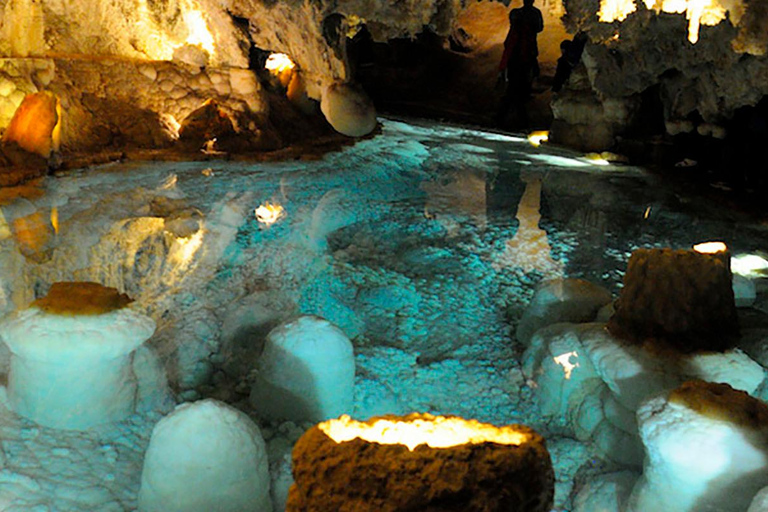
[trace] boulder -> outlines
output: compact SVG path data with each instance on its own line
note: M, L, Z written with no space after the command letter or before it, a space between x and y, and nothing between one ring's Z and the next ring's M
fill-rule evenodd
M350 83L333 83L324 89L321 101L321 110L329 124L339 133L352 137L360 137L368 134L373 131L377 124L375 108L372 101L361 87Z
M558 278L542 282L539 286L528 308L521 319L516 332L518 341L524 344L528 343L536 330L544 326L562 322L583 323L594 320L599 310L611 302L611 293L606 289L582 279Z
M496 427L458 418L414 414L404 417L383 416L360 423L345 417L315 425L299 439L293 450L293 468L295 483L290 490L286 511L325 511L392 512L408 510L479 512L509 511L532 512L550 512L554 490L554 475L550 458L542 437L528 427L517 425Z
M768 406L744 392L735 390L726 384L717 384L700 381L689 381L672 391L648 400L637 412L640 433L646 453L643 475L634 488L627 509L632 512L687 512L717 510L746 510L756 493L768 484Z
M158 422L153 431L145 458L138 501L138 511L145 512L271 512L270 481L265 443L259 429L254 422L243 413L221 402L209 399L178 406L175 411Z

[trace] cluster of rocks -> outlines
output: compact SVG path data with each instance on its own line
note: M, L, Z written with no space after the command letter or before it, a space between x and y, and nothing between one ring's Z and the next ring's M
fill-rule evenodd
M761 488L768 485L765 469L768 452L768 407L763 403L768 375L764 367L732 344L738 333L727 253L712 255L691 251L643 250L633 254L620 297L615 306L609 292L585 281L568 279L544 282L517 327L518 338L526 347L523 359L523 372L533 383L542 418L550 430L586 442L592 452L615 470L592 479L574 495L574 510L688 511L693 510L745 510ZM702 329L703 324L713 319L719 322L716 328ZM680 320L686 315L701 319L699 323Z

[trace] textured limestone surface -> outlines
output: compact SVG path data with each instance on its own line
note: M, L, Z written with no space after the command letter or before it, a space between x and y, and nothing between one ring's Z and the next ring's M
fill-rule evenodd
M401 444L381 444L360 439L337 443L316 426L307 431L295 445L293 453L293 469L295 484L291 487L286 511L392 511L413 510L436 511L499 511L511 510L544 512L550 510L554 489L554 476L549 455L542 437L527 427L515 425L515 429L529 437L520 446L491 443L463 444L455 447L435 449L421 444L412 450Z
M562 322L584 323L594 320L599 309L611 301L611 294L609 290L582 279L553 279L541 283L529 307L521 319L516 332L518 342L527 344L538 329L546 325Z
M61 101L61 143L63 151L101 150L105 147L136 147L151 148L168 146L179 137L179 125L185 118L211 98L219 98L218 104L232 121L237 131L247 133L245 139L257 144L261 128L265 128L268 105L260 83L252 71L239 68L201 68L179 63L159 61L149 62L108 58L96 59L15 59L0 59L0 84L4 83L14 91L4 98L0 95L0 129L5 118L9 120L26 94L44 89L56 95ZM42 74L46 82L40 82Z
M603 459L627 466L639 467L643 458L635 414L642 403L649 398L679 385L689 379L700 379L710 382L728 383L732 387L757 396L766 379L766 370L737 348L719 354L714 352L687 354L663 352L629 343L611 336L602 324L573 324L559 323L537 330L523 356L523 372L535 382L535 395L542 417L552 429L591 443L592 451Z
M0 27L0 55L11 57L35 57L61 55L82 58L105 56L145 60L171 60L175 50L187 44L198 45L209 54L211 65L247 67L247 54L243 52L241 43L245 38L243 33L235 27L232 19L227 13L225 4L216 0L172 0L165 2L147 2L140 0L90 0L82 2L3 0L0 4L0 10L5 22Z
M646 454L642 477L635 486L627 508L630 512L721 510L746 510L757 492L768 483L768 408L765 404L725 384L717 384L700 381L689 381L669 393L649 400L638 410L638 423Z
M760 2L713 2L711 6L728 12L728 17L713 26L702 25L698 31L698 41L693 43L688 39L689 21L695 14L693 10L686 11L686 4L678 5L678 13L671 13L647 8L645 2L636 2L636 10L621 21L601 22L595 13L598 3L590 0L568 1L564 21L569 33L586 32L590 40L575 72L578 78L570 80L565 91L556 97L553 107L556 123L553 130L553 139L592 150L610 147L620 135L648 120L649 109L659 108L655 123L661 123L661 131L673 135L682 131L720 138L725 135L721 124L730 119L738 107L755 105L768 91L768 59L765 55L766 27L765 6ZM587 107L595 111L598 132L591 132L573 118ZM624 115L619 118L609 115L611 102L624 105ZM600 5L618 3L604 0Z
M609 329L618 336L641 343L650 338L660 339L676 349L686 352L701 350L721 351L729 347L738 334L738 329L733 290L731 285L730 256L726 253L710 255L688 250L650 249L637 249L630 258L624 280L624 287L616 303L616 310L608 324Z

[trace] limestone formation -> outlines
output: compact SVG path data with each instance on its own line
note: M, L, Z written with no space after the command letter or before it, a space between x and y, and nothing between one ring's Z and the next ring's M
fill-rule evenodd
M611 301L611 293L606 289L581 279L564 279L560 278L543 282L537 290L528 308L521 319L516 332L518 342L526 344L539 328L543 326L560 322L567 322L582 323L594 320L599 309Z
M221 110L216 101L207 100L202 106L191 113L182 121L179 130L179 142L196 150L208 145L214 146L208 150L220 147L235 135L233 124L225 112Z
M591 443L593 452L601 458L620 464L639 467L642 462L642 450L634 414L644 401L679 385L690 378L726 384L756 396L766 383L766 370L737 348L720 353L714 352L684 354L651 346L640 346L614 337L605 328L604 324L585 324L579 325L560 323L540 329L533 337L523 357L523 371L535 384L535 394L543 418L551 428Z
M135 411L137 396L137 382L132 366L132 352L154 333L154 320L126 307L127 298L115 290L92 283L67 283L52 287L50 296L4 319L2 326L2 338L12 352L8 386L8 400L16 412L42 425L66 429L87 429L93 426L122 420Z
M418 443L413 432L400 441L366 441L359 437L338 442L328 436L334 434L328 425L342 419L314 426L299 439L293 450L293 470L295 482L290 491L287 508L289 512L308 511L391 512L407 510L458 511L466 512L493 511L547 512L551 509L554 487L554 476L550 459L542 437L528 427L516 425L501 428L509 438L506 442L482 441L483 433L467 434L479 438L475 443L463 439L458 445L435 448L423 443L410 447L404 443ZM377 420L413 425L419 422L429 423L435 420L433 416L415 414L404 417L384 417L371 419L363 425L376 425ZM473 422L470 428L494 427Z
M41 92L26 96L12 118L3 135L2 142L4 146L10 143L16 144L25 151L39 156L46 159L50 157L51 153L59 150L60 140L60 105L57 97L49 92Z
M690 380L669 393L648 401L637 411L640 432L647 454L642 477L635 487L629 501L628 510L632 512L649 512L663 510L673 512L687 512L710 510L746 510L756 493L768 483L768 407L763 403L725 384L716 384Z
M668 134L675 135L677 126L688 125L686 131L699 130L707 136L723 136L723 129L720 125L733 117L739 107L755 105L768 91L768 59L765 54L765 43L768 33L765 24L764 6L758 2L712 2L700 11L684 4L637 2L621 2L606 0L599 2L601 13L631 5L633 10L613 19L595 15L597 1L577 0L566 3L567 15L563 18L569 33L585 32L590 38L575 74L581 79L570 79L565 92L556 99L553 108L556 120L553 126L553 139L593 150L612 146L619 136L638 130L662 135L666 123ZM588 103L598 115L594 117L596 134L574 118L574 113ZM611 102L627 105L626 115L619 117L605 115ZM706 10L702 25L696 27L696 36L691 38L692 23Z
M618 336L639 342L652 338L659 339L681 351L712 350L721 351L731 346L738 333L737 317L731 280L730 259L727 253L705 254L689 250L653 249L638 249L631 255L624 279L624 286L616 305L616 310L608 325L609 329Z
M330 85L324 89L321 104L321 109L327 120L336 131L351 137L359 137L369 134L376 126L376 111L373 103L362 88L353 84L337 83Z
M303 316L295 320L279 325L268 334L263 352L258 360L252 386L250 400L254 408L261 417L269 419L286 419L317 422L343 414L352 412L355 365L352 344L343 331L325 319L313 316Z
M145 512L270 512L272 508L269 492L268 464L264 440L258 427L243 413L221 402L210 399L197 402L183 404L159 422L154 428L145 459L138 501L138 511Z

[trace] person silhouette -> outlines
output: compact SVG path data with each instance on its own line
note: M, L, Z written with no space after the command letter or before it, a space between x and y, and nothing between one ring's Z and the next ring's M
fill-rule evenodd
M534 79L539 75L537 35L543 30L543 18L540 10L534 6L534 0L524 0L522 7L511 10L509 14L510 28L504 43L504 51L499 66L499 74L501 79L507 83L507 87L498 116L498 121L502 123L511 106L515 106L521 116L526 119L525 104L530 95Z
M561 56L557 61L557 65L552 87L552 92L560 92L562 88L567 81L572 71L580 61L586 42L586 33L580 32L571 40L565 40L560 43Z

